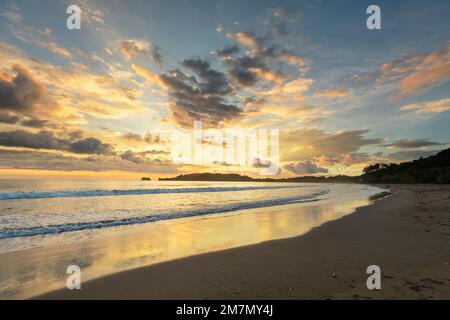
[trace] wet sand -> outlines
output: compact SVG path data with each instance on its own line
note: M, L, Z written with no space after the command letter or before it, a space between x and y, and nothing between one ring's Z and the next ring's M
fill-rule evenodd
M398 185L390 187L394 194L369 206L359 208L355 213L317 227L303 236L199 255L114 274L83 283L81 290L59 290L37 297L41 299L450 299L450 187L434 185ZM370 265L378 265L382 272L381 290L368 290L366 286L366 268Z

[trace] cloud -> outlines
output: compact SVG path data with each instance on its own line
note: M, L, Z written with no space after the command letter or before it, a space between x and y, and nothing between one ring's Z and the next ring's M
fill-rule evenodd
M0 123L9 124L19 124L26 127L38 128L41 129L47 126L49 122L48 120L43 120L36 118L27 118L19 117L19 116L7 113L0 113Z
M164 82L161 79L159 75L146 68L142 66L137 64L133 64L132 67L135 72L139 75L148 80L151 84L155 84L161 87L165 88Z
M238 32L234 34L228 34L228 38L233 38L240 43L255 52L260 52L263 48L263 43L264 39L262 38L257 38L254 32Z
M69 145L68 141L64 139L59 139L54 136L51 132L46 131L42 131L38 133L33 133L22 130L15 130L17 131L0 132L0 145L10 147L19 147L35 149L43 149L62 150L66 150Z
M232 33L227 33L227 38L231 39L248 49L238 56L239 45L225 47L223 50L218 50L213 52L220 58L227 68L230 77L236 85L249 89L253 87L260 82L265 82L277 85L281 85L290 78L290 75L282 72L281 68L284 62L290 65L300 66L299 71L307 66L308 62L305 58L300 55L274 43L273 38L277 38L281 33L285 34L289 33L278 24L278 28L273 28L267 32L262 36L258 36L253 32L243 31Z
M444 83L450 80L450 43L438 50L425 55L412 57L406 62L407 74L400 82L398 86L399 93L394 97L401 98L411 95L416 95L426 93L434 87Z
M283 168L286 170L298 175L305 174L313 174L324 173L328 173L328 169L321 167L320 167L316 164L308 160L302 162L292 163L284 166Z
M275 98L278 96L286 97L287 96L291 96L289 97L295 96L299 97L303 93L307 92L313 83L313 79L304 78L300 78L288 82L271 90L269 90L266 94Z
M136 73L145 78L152 84L157 85L167 91L169 98L169 107L172 113L173 122L183 127L192 127L194 122L201 120L204 127L216 127L221 123L235 120L242 116L242 109L234 104L228 102L229 96L233 91L226 75L212 68L208 61L196 58L183 60L180 64L191 73L184 72L179 69L175 69L161 74L157 74L140 65L134 64L132 66Z
M424 139L414 139L416 140L400 139L402 140L397 140L391 143L382 145L388 149L415 149L434 146L438 146L445 145L440 143L435 142Z
M20 8L15 4L11 2L0 11L0 16L4 17L9 23L13 24L17 24L22 23L23 19Z
M120 155L121 159L129 161L138 164L143 163L149 160L148 156L151 156L166 155L170 153L168 152L157 150L152 150L137 152L131 150L127 150Z
M201 120L204 127L215 127L224 122L236 120L242 116L242 109L235 105L227 102L227 95L232 91L225 75L211 68L208 62L198 59L189 59L182 62L183 66L193 71L196 76L185 73L178 69L164 73L159 77L168 91L170 102L169 106L172 112L174 121L179 125L185 127L192 127L195 120Z
M357 152L362 147L383 143L383 139L373 138L365 138L364 136L370 132L367 130L361 130L345 131L334 133L327 133L318 129L299 129L301 130L282 131L280 137L280 145L281 159L284 161L301 161L306 160L323 155L330 156L340 156L338 155Z
M132 151L131 150L127 150L127 151L121 154L121 158L125 160L130 161L136 163L141 163L145 160L143 158Z
M291 65L295 65L300 66L309 64L309 61L301 55L297 54L285 49L282 49L279 54L279 58L283 61Z
M95 138L89 138L77 141L73 141L62 138L57 138L52 132L46 131L41 131L37 133L33 133L22 130L15 130L17 131L0 132L0 146L28 148L33 149L43 149L65 151L82 154L98 154L109 155L114 154L112 146L108 144L103 143L99 140Z
M215 70L211 68L209 63L207 61L199 59L187 59L182 62L182 66L192 70L194 72L204 81L200 83L200 90L203 95L225 95L231 93L231 88L227 78L224 74Z
M277 8L268 9L267 12L268 17L271 18L277 19L292 23L296 22L302 15L302 12L298 11L294 11L290 10L288 12L285 8L281 7L277 7Z
M0 60L5 68L12 67L19 64L27 73L29 78L42 87L45 86L48 90L41 92L41 97L28 112L33 112L35 116L41 119L55 119L66 124L81 124L87 121L83 118L87 115L100 118L120 118L151 110L144 107L148 102L140 98L143 92L133 88L108 74L99 74L77 67L64 67L52 64L29 56L16 47L0 41ZM0 73L1 84L13 84L14 75ZM28 94L27 99L36 95Z
M244 87L251 87L255 85L259 79L258 74L254 71L259 70L267 70L267 68L263 62L259 59L255 57L249 57L245 56L234 60L230 59L224 61L228 66L231 79L240 85Z
M79 6L82 12L82 25L86 25L94 30L100 31L104 31L106 16L106 11L105 7L98 7L93 4L92 1L84 0L65 0L67 6L74 4Z
M50 152L22 150L0 150L0 168L23 169L58 170L70 171L81 170L98 172L115 170L141 172L156 173L168 173L173 174L178 172L179 166L168 161L164 161L157 159L146 159L145 161L137 163L122 159L118 156L90 155L86 157ZM21 161L17 161L20 157Z
M141 56L147 56L151 57L153 61L160 65L162 64L162 51L159 47L154 45L146 40L128 39L130 40L120 40L117 45L120 52L124 58L127 61L133 58Z
M18 116L9 114L7 113L0 113L0 123L11 124L15 124L19 122L20 120L20 118Z
M288 121L300 124L311 124L326 119L327 115L327 111L322 111L319 107L298 103L284 104L286 103L280 102L270 103L266 102L262 102L257 106L255 106L256 110L254 112L255 115L270 116L274 116L284 121Z
M348 90L344 88L338 88L340 89L335 89L323 91L318 94L320 98L321 97L330 98L335 98L344 97L348 95Z
M144 138L144 141L149 144L163 144L168 142L168 140L166 139L160 138L162 137L158 134L151 133L147 133Z
M312 157L316 164L324 166L332 166L336 165L351 166L370 162L370 155L363 153L346 153L348 154L332 155L323 155Z
M43 128L47 125L48 121L47 120L43 120L34 118L32 119L30 119L22 121L21 124L24 126L36 128Z
M416 113L438 113L448 111L450 110L450 98L446 98L448 99L443 99L435 101L430 101L418 103L411 104L403 106L399 109L406 111L413 111Z
M143 140L142 136L138 134L130 132L128 132L124 134L123 133L122 138L124 138L126 140L130 140L141 141Z
M379 153L370 155L374 158L377 158L377 162L394 163L398 163L402 162L415 160L421 158L425 158L434 155L441 150L432 150L428 151L422 150L403 150L405 151L400 151L392 153Z
M108 144L106 144L99 140L95 138L89 138L71 143L70 146L69 151L76 153L85 154L97 154L110 155L114 153L112 146Z
M380 85L387 84L393 84L395 92L391 96L391 100L398 100L410 96L414 96L425 93L438 86L450 80L450 42L433 51L422 55L413 55L411 54L400 57L390 62L382 64L379 70L372 71L364 75L358 75L353 78L357 82L374 80Z
M18 65L14 65L12 70L15 74L11 81L4 78L0 78L0 109L18 112L25 112L30 111L43 95L45 91L45 87L36 81L26 69Z
M72 57L72 53L66 48L61 47L55 42L47 40L43 40L35 39L32 42L35 44L47 49L48 50L53 53L62 57L68 58Z
M0 16L5 17L5 24L10 33L22 41L29 42L44 48L57 55L67 58L72 56L71 52L67 49L60 46L56 43L52 36L52 30L48 28L42 30L30 26L25 23L20 8L16 5L12 3L4 7L0 12Z
M238 45L234 45L230 46L226 46L224 49L220 50L213 51L214 54L221 58L229 58L233 55L239 52L240 49Z

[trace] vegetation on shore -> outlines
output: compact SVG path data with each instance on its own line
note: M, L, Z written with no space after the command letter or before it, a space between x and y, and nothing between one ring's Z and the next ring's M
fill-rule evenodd
M363 175L358 178L363 182L374 183L436 183L443 184L450 183L450 148L449 148L427 158L422 158L408 162L404 162L399 164L377 164L366 167Z

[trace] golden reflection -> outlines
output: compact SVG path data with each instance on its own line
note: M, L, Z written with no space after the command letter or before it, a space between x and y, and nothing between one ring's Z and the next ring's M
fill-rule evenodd
M77 244L48 247L14 252L2 255L2 262L0 266L0 278L2 298L24 298L64 287L66 279L65 271L69 264L78 264L82 270L82 282L113 273L197 254L248 245L276 239L287 238L301 235L328 221L339 218L354 211L358 207L368 205L369 200L352 200L336 203L325 200L322 205L296 204L262 210L258 209L245 210L238 213L214 216L179 219L107 230L104 237ZM16 261L22 261L19 266Z

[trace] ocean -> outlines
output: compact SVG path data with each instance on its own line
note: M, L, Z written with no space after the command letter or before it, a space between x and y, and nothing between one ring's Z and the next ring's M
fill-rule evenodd
M247 182L108 181L12 180L0 180L0 298L27 297L64 284L65 266L69 264L83 265L85 272L84 280L132 268L196 254L300 235L328 221L339 218L354 211L357 207L370 204L369 197L382 191L376 187L352 184L277 183Z

